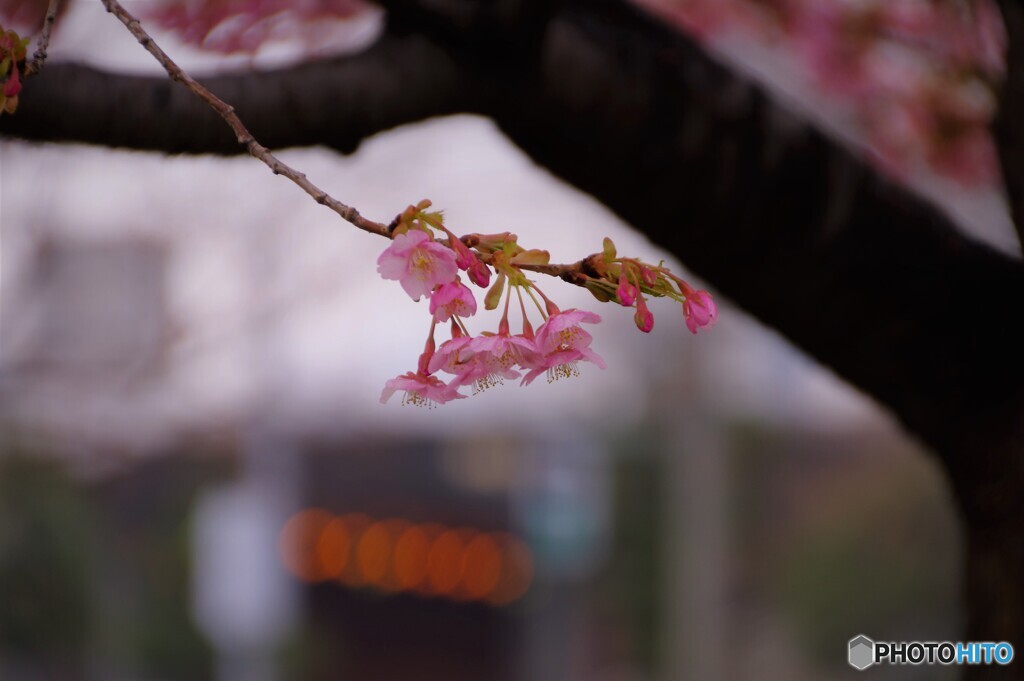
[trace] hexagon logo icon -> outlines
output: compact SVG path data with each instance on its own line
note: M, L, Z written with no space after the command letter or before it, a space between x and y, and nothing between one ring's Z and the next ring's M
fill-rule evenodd
M859 635L849 641L848 646L848 660L850 665L858 670L863 670L870 666L874 663L874 641L863 635Z

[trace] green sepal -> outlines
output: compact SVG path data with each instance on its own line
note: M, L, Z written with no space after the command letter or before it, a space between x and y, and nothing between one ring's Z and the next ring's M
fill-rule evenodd
M536 249L522 251L511 258L510 262L515 265L547 265L550 260L550 256L549 251Z
M417 212L417 218L426 224L436 229L441 229L444 222L444 216L443 211L434 211L430 212L422 211Z
M609 302L614 299L614 296L607 290L606 285L599 281L591 279L585 285L588 291L600 302Z
M617 255L616 248L611 238L605 237L603 241L603 248L605 261L610 263L616 259Z
M504 288L506 277L503 273L499 274L495 282L489 290L485 297L485 309L489 310L493 310L497 308L500 302Z

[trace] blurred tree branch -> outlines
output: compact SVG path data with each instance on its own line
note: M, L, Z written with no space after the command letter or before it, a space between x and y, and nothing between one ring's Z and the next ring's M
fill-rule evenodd
M203 85L234 107L255 137L272 149L320 144L348 153L352 153L363 139L384 129L434 116L473 110L474 96L464 85L465 70L423 36L387 34L367 51L353 56L319 60L284 69L199 78ZM214 110L166 77L145 77L111 73L78 64L51 64L26 85L22 114L4 121L0 135L45 141L67 141L177 153L243 154L244 150Z

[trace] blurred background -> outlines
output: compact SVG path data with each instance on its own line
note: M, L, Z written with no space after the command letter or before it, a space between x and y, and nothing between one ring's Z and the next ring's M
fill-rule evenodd
M554 281L544 288L560 306L596 310L605 320L591 331L609 369L584 366L580 377L521 388L511 383L431 411L377 401L385 381L414 367L430 322L426 308L375 274L383 241L350 228L251 158L180 157L0 140L0 677L5 680L222 681L377 679L469 680L845 679L857 674L846 664L846 642L859 633L883 640L956 640L960 630L960 534L949 491L933 459L874 404L724 300L717 328L691 337L676 305L655 300L653 334L637 333L629 313ZM606 235L624 252L655 262L667 256L597 203L533 165L485 119L459 116L408 126L369 139L350 157L319 149L285 150L280 156L335 196L384 221L410 203L430 197L456 233L511 231L565 263L599 250ZM687 25L733 63L759 65L757 76L851 142L866 144L848 107L823 95L777 43L708 28L708 3L692 3ZM157 73L154 62L97 3L72 3L52 47L51 56L133 73ZM1006 251L1016 249L994 180L962 181L912 158L885 166L946 203L979 237ZM158 31L164 47L194 73L299 59L302 46L272 42L255 55L211 56ZM339 43L355 49L373 39L381 15L367 12L334 26ZM953 678L946 667L873 670L878 678ZM470 329L492 328L498 320L483 312Z

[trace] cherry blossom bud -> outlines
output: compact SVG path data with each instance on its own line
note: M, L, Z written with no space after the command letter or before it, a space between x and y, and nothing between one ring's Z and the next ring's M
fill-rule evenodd
M637 309L634 315L634 320L638 329L645 333L649 333L653 329L654 321L653 315L649 310L643 298L639 297L637 300Z
M471 281L482 288L488 287L490 277L490 269L483 263L475 259L468 269L467 273Z
M628 281L626 274L626 269L624 266L619 278L619 284L616 292L620 302L624 306L632 306L637 296L638 292L636 287Z

